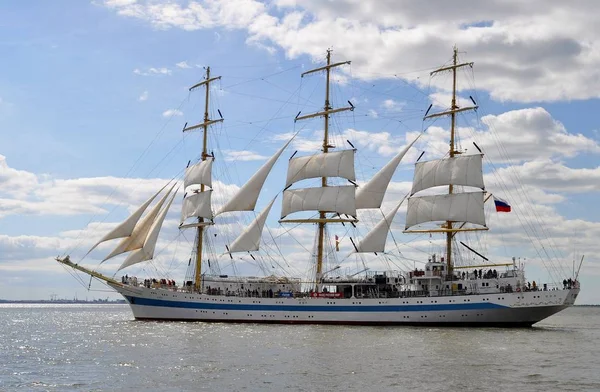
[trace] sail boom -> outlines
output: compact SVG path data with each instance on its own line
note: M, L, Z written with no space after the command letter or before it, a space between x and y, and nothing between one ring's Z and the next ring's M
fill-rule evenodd
M472 110L476 110L480 106L472 106L470 107L458 108L442 112L432 114L424 117L423 119L429 119L443 116L457 113Z
M202 123L197 124L183 129L183 132L185 132L197 129L206 127L215 123L218 123L224 121L224 119L217 119L215 120L209 120Z
M205 221L203 222L198 222L187 224L182 224L178 227L180 230L184 229L202 227L214 225L214 222L210 221Z
M430 76L440 72L451 70L459 68L466 66L468 66L472 67L474 63L472 62L468 62L464 63L448 66L440 68L430 72Z
M298 121L316 117L319 117L336 113L346 111L350 111L354 110L354 107L344 107L342 108L330 109L306 115L297 117L296 116L295 121Z
M301 77L304 77L306 75L317 72L333 68L338 66L351 64L351 61L345 61L341 62L330 64L320 67L307 71L301 74Z
M221 78L221 76L217 76L219 77L215 77L204 80L190 87L188 91L191 91L197 88L210 83L211 82L222 79Z

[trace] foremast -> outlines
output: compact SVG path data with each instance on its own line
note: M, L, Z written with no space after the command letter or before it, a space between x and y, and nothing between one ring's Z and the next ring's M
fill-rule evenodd
M189 92L203 86L205 87L205 102L203 122L199 124L184 127L183 131L185 132L201 128L203 129L203 140L201 158L202 161L206 161L208 157L213 158L212 156L208 154L208 132L209 126L215 123L222 122L223 118L212 120L209 117L210 83L215 81L221 79L221 76L213 77L210 76L210 67L206 67L206 73L205 80L202 81L189 88ZM196 257L195 264L194 289L197 291L201 290L202 260L203 244L205 227L208 222L205 222L203 217L198 217L196 241ZM205 192L205 184L200 184L200 192Z
M332 114L345 111L353 110L354 106L345 107L334 109L330 103L330 83L331 69L340 66L350 64L352 61L345 61L331 64L331 49L327 49L326 62L325 66L313 69L302 73L301 77L317 72L322 71L326 71L325 99L323 111L296 117L295 121L318 117L324 117L324 130L322 148L323 153L328 153L331 148L336 148L329 143L329 116ZM323 273L323 265L325 233L325 227L327 223L340 222L345 222L350 220L340 218L338 219L326 217L326 211L319 211L319 219L310 219L298 221L300 223L317 223L318 227L317 254L317 258L315 280L315 288L318 292L320 283ZM327 177L321 177L321 187L327 187Z
M472 106L461 108L457 105L456 93L457 87L457 69L468 66L473 67L473 62L465 63L458 63L458 49L454 45L453 52L453 60L452 65L440 68L433 71L429 74L432 76L438 73L451 70L452 72L452 94L450 110L424 116L424 120L432 118L450 115L451 120L449 150L449 157L452 158L463 152L455 150L455 134L456 114L460 112L475 110L479 106ZM452 248L452 240L456 232L463 230L462 226L458 228L453 228L453 221L448 220L444 227L446 234L446 258L448 274L451 274L453 269ZM448 194L453 194L453 183L448 186Z

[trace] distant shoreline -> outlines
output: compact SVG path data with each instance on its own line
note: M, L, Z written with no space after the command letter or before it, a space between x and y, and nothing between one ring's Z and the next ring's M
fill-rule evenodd
M111 300L104 300L100 299L94 300L35 300L6 300L0 299L0 304L124 304L128 303L123 299Z

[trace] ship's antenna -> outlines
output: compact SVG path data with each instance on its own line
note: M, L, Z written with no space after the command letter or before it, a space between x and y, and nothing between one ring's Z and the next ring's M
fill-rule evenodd
M201 159L203 161L212 156L207 153L208 149L208 140L207 135L209 126L215 123L221 122L224 120L222 116L218 119L212 120L209 117L210 83L217 80L221 79L221 76L210 78L210 67L206 67L206 75L204 80L189 88L189 92L201 86L205 86L205 106L203 122L183 129L184 132L202 128L203 130L203 141ZM196 261L195 272L194 289L197 291L201 291L202 260L204 229L205 225L211 223L207 222L204 222L204 218L198 217L196 244ZM205 185L201 183L200 191L205 192Z

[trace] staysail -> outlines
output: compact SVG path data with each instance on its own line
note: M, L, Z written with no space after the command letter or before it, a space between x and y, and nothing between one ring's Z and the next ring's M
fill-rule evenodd
M291 139L272 156L239 190L215 215L219 215L226 212L241 211L253 211L255 207L256 203L265 181L268 175L278 159L283 152L295 137L295 134Z
M131 234L123 239L111 253L102 260L103 262L113 257L123 253L141 248L159 212L175 185L175 183L165 194L161 199L135 226Z
M420 134L393 158L363 186L359 187L356 193L356 209L380 208L388 186L396 169L406 154L409 150L421 136Z
M147 260L151 260L154 256L156 245L161 228L168 211L176 195L177 190L171 197L167 204L160 212L154 221L144 241L142 248L135 250L129 254L118 270L120 270L127 267Z
M356 246L355 253L385 252L385 244L393 219L404 200L404 199L399 203L375 225L375 226Z
M250 251L255 251L259 249L260 241L265 223L272 206L276 199L276 196L260 213L253 221L231 244L228 249L229 253L243 252Z
M103 242L113 239L127 237L131 235L136 225L144 212L152 202L164 189L168 184L164 186L144 203L132 214L124 221L108 233L93 246L86 254L87 255L99 245Z

